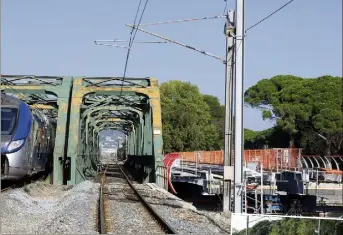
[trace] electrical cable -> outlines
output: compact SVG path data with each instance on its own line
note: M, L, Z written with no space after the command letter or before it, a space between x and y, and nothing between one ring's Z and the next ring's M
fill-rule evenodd
M223 14L225 15L227 11L228 5L228 0L224 0L225 4Z
M119 94L119 98L121 98L124 84L126 74L127 70L128 63L131 50L135 37L137 33L137 29L135 30L135 28L132 28L131 33L129 44L128 52L127 53L126 60L125 64L123 77L122 80L121 89ZM138 28L139 26L145 11L147 4L149 1L150 0L146 0L145 4L143 9L138 23ZM134 23L135 26L135 24L139 10L141 2L141 0L140 0L136 15ZM135 32L133 35L133 37L131 37L134 30L136 31Z
M244 31L246 32L251 29L255 27L272 16L276 13L281 10L288 5L294 1L295 0L291 0L289 1L273 12L256 23L251 26L247 29Z
M208 17L192 18L187 19L175 20L162 21L153 23L140 24L140 26L151 26L163 24L179 23L182 22L198 21L201 20L208 20L224 18L227 16L224 14L222 15L210 16Z

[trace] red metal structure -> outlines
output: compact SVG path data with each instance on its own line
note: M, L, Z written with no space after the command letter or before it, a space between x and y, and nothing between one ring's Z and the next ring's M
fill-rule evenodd
M169 187L172 191L172 192L176 194L177 193L172 184L171 179L171 171L172 167L176 164L174 164L179 158L179 154L177 153L171 153L166 155L163 161L164 167L168 168L167 169L168 179L168 183Z

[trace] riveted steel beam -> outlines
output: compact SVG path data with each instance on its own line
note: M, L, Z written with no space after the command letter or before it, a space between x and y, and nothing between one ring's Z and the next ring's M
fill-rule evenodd
M1 92L16 94L33 108L42 109L49 114L50 117L56 119L56 130L54 151L53 158L53 184L64 184L63 177L65 166L66 151L67 125L71 92L73 77L43 76L15 75L1 75Z
M67 184L73 184L81 181L84 177L80 168L86 168L90 164L91 156L86 154L94 153L94 148L98 148L98 144L99 132L104 129L121 129L128 137L129 152L136 156L141 156L144 165L144 155L152 155L155 163L151 166L153 171L158 165L162 166L162 132L160 99L159 88L156 79L152 78L136 79L125 79L123 87L121 79L115 78L100 78L80 77L74 79L71 106L70 123L68 147L68 156L71 160L71 176ZM124 122L119 122L114 120L108 121L112 118L119 118L128 121ZM85 150L92 146L91 151ZM145 162L150 164L150 159ZM78 156L86 156L86 159Z

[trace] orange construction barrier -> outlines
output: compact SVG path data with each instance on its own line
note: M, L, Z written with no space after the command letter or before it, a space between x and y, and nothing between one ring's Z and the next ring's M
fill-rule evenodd
M295 148L286 148L282 149L264 149L248 150L244 150L244 163L257 163L262 164L264 169L270 170L287 169L296 169L300 167L301 149ZM220 165L224 164L224 151L199 151L195 152L182 152L172 153L180 156L181 161L186 162L201 164ZM232 158L232 163L234 163L234 155Z

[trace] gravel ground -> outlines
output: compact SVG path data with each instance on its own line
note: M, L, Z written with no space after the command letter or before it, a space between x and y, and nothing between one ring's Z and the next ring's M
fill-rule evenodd
M7 233L21 234L30 234L34 233L53 234L59 233L70 234L97 234L96 229L96 220L98 197L99 184L96 184L89 181L85 181L73 187L69 186L55 186L39 182L31 184L22 188L13 190L8 193L1 194L1 234Z
M107 188L111 194L115 192L115 195L109 195L105 202L105 210L107 223L106 224L106 228L107 233L112 234L163 234L159 226L153 219L150 215L142 205L140 201L133 195L133 191L127 184L123 183L109 183Z
M153 189L149 186L145 184L135 184L135 187L139 190L141 194L153 207L157 211L178 233L183 234L188 234L192 233L201 234L213 234L211 233L230 234L230 216L222 213L198 211L190 204L170 194L166 191L162 190Z

